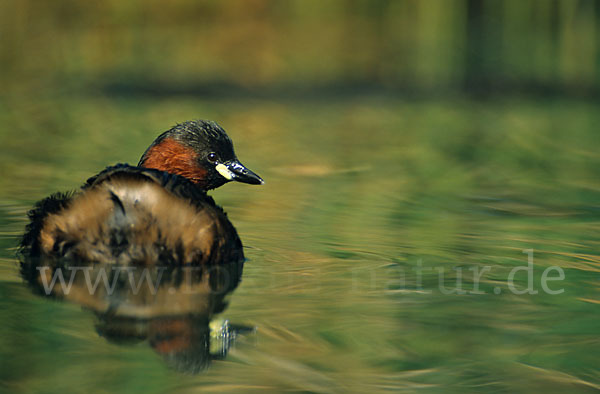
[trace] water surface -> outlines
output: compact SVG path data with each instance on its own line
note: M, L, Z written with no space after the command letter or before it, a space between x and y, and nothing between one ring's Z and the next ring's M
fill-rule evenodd
M600 281L600 194L599 113L596 105L577 101L537 101L511 98L479 102L464 100L411 100L375 95L324 100L207 100L184 97L167 98L43 97L5 100L1 105L0 177L0 388L7 392L163 392L230 391L379 392L398 390L413 392L594 392L600 389ZM35 201L55 191L73 189L107 165L122 162L135 163L154 137L179 121L195 118L216 119L232 136L240 160L267 180L262 188L231 183L212 193L237 228L248 256L240 286L230 295L228 308L216 317L219 322L254 328L238 335L227 356L198 375L181 373L168 366L146 341L121 344L98 335L98 316L78 304L49 300L35 295L20 279L14 250L26 222L26 212ZM546 278L565 278L542 283L546 269ZM533 266L526 272L531 253Z

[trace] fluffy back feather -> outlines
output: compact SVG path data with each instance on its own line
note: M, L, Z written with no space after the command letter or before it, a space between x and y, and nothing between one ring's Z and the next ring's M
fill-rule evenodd
M31 222L21 244L21 253L26 256L77 261L125 264L199 265L243 260L242 245L236 231L220 207L200 189L185 178L160 171L124 165L117 165L88 180L80 192L66 195L54 195L38 203L29 214Z

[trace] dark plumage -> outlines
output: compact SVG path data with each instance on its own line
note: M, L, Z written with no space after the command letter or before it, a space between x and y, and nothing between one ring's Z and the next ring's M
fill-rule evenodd
M59 261L77 261L124 264L137 264L202 265L243 260L242 244L235 229L223 211L206 192L231 180L260 185L263 180L238 162L231 141L223 129L213 122L193 121L183 123L160 135L144 153L138 167L122 164L110 167L88 180L79 191L71 193L58 193L38 202L29 213L30 222L22 239L20 253L27 258L40 258L54 265Z

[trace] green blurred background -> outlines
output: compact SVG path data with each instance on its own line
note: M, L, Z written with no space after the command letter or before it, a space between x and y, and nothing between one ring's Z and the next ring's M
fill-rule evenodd
M105 1L99 2L6 0L0 5L1 65L3 90L27 92L58 88L126 92L209 94L223 95L241 91L262 94L275 91L288 94L295 92L355 92L383 90L401 93L424 93L437 95L458 92L546 93L596 96L598 91L598 52L600 7L595 0L526 0L486 1L470 0L388 1L380 0L188 1Z
M591 0L418 0L78 1L2 0L0 8L0 320L0 390L7 392L299 392L537 392L597 392L600 388L600 149L600 2ZM120 347L97 335L93 314L77 305L47 301L32 294L18 277L15 249L32 203L52 192L77 188L89 176L116 162L136 163L151 140L177 122L197 118L217 120L232 136L240 160L267 180L263 187L230 184L211 193L238 229L248 257L242 282L222 316L234 323L258 328L256 333L238 338L235 349L200 376L188 376L169 369L146 343ZM506 281L511 270L527 263L523 249L534 249L536 295L511 294ZM538 287L543 270L552 265L565 270L562 295L547 295ZM461 267L465 291L475 289L472 267L491 267L478 285L485 294L444 294L439 285L452 288ZM443 270L426 272L422 289L413 272L418 263ZM522 273L515 280L521 290L529 284Z

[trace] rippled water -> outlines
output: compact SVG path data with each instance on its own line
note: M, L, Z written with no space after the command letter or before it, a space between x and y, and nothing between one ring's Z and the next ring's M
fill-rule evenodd
M600 254L600 162L597 106L586 102L509 100L487 101L411 101L388 97L370 96L311 102L299 100L221 100L214 102L183 97L166 99L74 97L39 97L35 100L3 101L1 110L0 245L0 389L9 392L158 392L233 391L378 392L400 390L411 392L593 392L600 389ZM216 358L199 374L180 373L163 359L151 337L140 335L137 341L116 341L103 331L103 321L88 305L47 299L34 294L20 278L14 250L31 204L53 191L73 189L110 163L135 162L154 137L177 122L194 118L215 119L230 133L241 161L265 178L265 187L230 184L212 193L237 228L248 256L240 286L229 296L229 306L211 322L211 353L218 352L223 327L235 328L227 356Z

